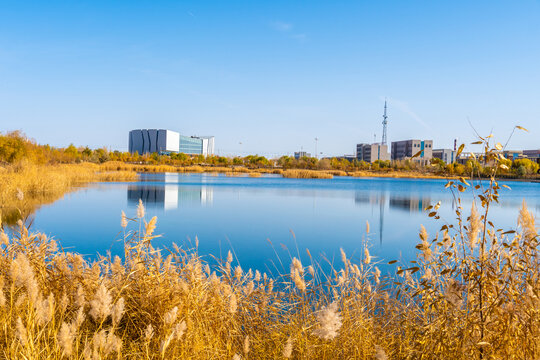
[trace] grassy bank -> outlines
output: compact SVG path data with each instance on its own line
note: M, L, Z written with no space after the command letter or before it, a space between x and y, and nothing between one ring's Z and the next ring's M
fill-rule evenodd
M170 172L185 173L201 173L205 172L210 173L234 173L249 174L253 173L266 174L282 174L284 170L278 169L261 168L251 169L241 166L202 166L198 165L184 166L162 165L142 164L134 164L117 161L111 161L100 164L100 171L130 171L156 173Z
M135 181L138 177L134 171L103 171L98 165L89 163L75 164L43 165L22 164L0 167L0 213L5 222L13 223L22 216L26 216L37 209L40 205L50 203L77 187L93 182L106 181Z
M417 171L396 171L392 170L384 171L374 171L366 170L364 171L354 171L347 173L348 176L359 177L370 177L393 178L403 178L426 179L455 179L459 177L453 175L445 175L425 173Z
M132 164L114 161L115 162L107 162L100 165L100 171L130 171L156 173L164 172L191 173L201 173L205 172L212 173L221 173L225 174L234 173L257 174L280 174L287 178L312 178L329 179L335 176L370 177L412 178L442 179L455 178L455 176L447 176L428 173L424 173L417 171L398 171L391 169L387 169L379 171L366 170L362 171L322 170L298 169L289 169L285 170L281 169L255 168L252 169L244 167L233 166L229 167L213 166L183 166L161 165L137 164Z

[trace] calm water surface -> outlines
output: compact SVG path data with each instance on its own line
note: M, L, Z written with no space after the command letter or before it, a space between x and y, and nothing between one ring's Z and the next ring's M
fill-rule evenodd
M209 174L142 174L139 183L103 183L79 190L50 205L42 207L34 216L33 229L42 231L56 238L63 247L88 255L105 254L108 249L114 254L122 255L122 230L120 226L120 214L123 209L128 216L135 217L138 200L142 199L147 208L147 218L157 215L157 233L163 236L153 242L159 247L171 247L172 241L186 248L194 246L196 236L199 241L199 253L212 262L212 256L225 258L228 250L232 249L243 267L275 272L287 269L291 256L299 256L307 263L306 247L317 258L338 261L340 246L351 256L358 259L362 251L362 241L368 241L371 254L381 261L396 259L410 260L414 258L414 245L418 243L418 230L422 223L432 235L444 224L430 218L421 210L430 204L442 201L441 212L445 220L453 221L453 195L444 188L445 180L431 180L336 177L332 179L285 179L273 174L259 178L216 176ZM498 227L515 228L518 211L524 198L537 218L540 214L540 183L506 182L513 190L502 189L501 204L493 209L492 220ZM471 194L465 194L464 205L469 208L471 203ZM370 222L370 234L366 238L366 221ZM139 228L131 223L130 229Z

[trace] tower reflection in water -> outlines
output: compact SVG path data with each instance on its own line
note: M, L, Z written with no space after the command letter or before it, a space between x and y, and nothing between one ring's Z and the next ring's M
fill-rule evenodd
M384 216L387 203L389 208L406 211L410 213L416 213L424 211L424 209L430 205L431 197L414 194L395 193L385 190L386 191L374 192L355 191L355 203L360 206L371 205L372 209L374 210L378 208L379 214L378 230L380 243L382 244L384 231Z
M179 185L177 174L165 174L163 179L165 183L154 183L147 185L129 185L127 191L128 204L132 206L137 206L140 198L146 207L159 208L166 210L176 209L180 206L187 205L209 205L213 203L213 187L204 185Z

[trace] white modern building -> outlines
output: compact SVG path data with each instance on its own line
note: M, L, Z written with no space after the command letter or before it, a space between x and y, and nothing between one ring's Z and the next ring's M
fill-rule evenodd
M214 154L214 136L208 136L201 137L193 136L185 136L171 130L157 129L139 129L130 131L129 136L129 153L145 154L152 153L183 153L191 155L203 155L205 156Z

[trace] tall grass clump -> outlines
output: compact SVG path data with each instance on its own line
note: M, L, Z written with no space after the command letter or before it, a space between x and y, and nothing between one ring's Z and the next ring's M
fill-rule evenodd
M538 254L538 232L535 219L524 203L517 217L517 228L507 231L497 228L489 219L490 210L499 198L500 186L496 179L499 157L490 146L487 137L484 157L494 163L489 183L475 183L464 178L448 182L447 187L457 195L456 222L443 224L437 234L428 234L424 227L419 228L418 258L409 264L389 262L398 266L396 275L383 275L370 253L368 240L362 244L361 256L353 259L342 250L339 262L321 263L307 251L307 261L291 257L289 272L277 276L242 268L231 253L212 266L193 248L155 249L152 244L156 236L157 218L147 219L142 201L132 219L122 212L119 227L124 247L123 257L107 255L92 261L61 249L54 240L43 234L30 232L21 220L13 231L0 231L0 341L3 357L13 359L383 359L538 359L540 355L540 270ZM466 208L458 195L471 187L475 192L474 205ZM438 203L428 208L430 218L441 221ZM364 236L369 239L369 223Z
M296 169L293 169L289 170L284 170L282 174L283 177L288 178L299 178L308 179L312 178L317 179L332 179L333 175L330 173L325 171L311 170L306 170L302 169L298 170Z

